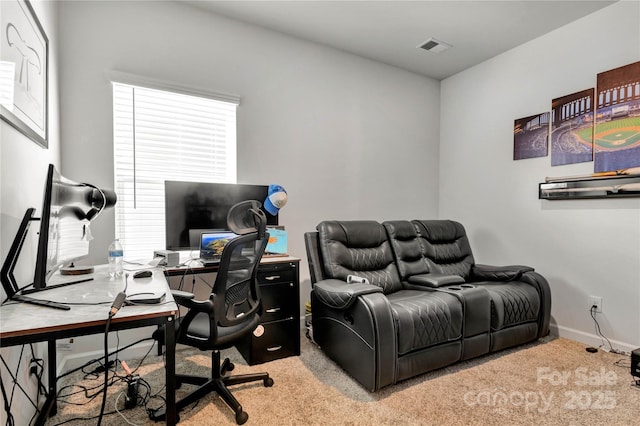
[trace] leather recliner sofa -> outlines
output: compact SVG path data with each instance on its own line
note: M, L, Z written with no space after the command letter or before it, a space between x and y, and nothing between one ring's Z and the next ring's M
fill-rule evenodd
M312 283L311 299L313 338L323 351L366 389L375 391L385 386L470 358L535 340L548 334L551 303L549 285L545 278L529 267L517 265L500 267L476 264L463 226L457 222L445 220L379 221L324 221L319 224L316 231L304 233ZM350 276L366 279L367 283L347 281Z

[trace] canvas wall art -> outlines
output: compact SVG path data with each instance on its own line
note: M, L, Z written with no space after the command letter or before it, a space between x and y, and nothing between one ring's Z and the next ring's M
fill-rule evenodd
M516 160L539 157L544 157L548 155L549 123L550 113L546 112L531 116L518 119L514 121L514 140L513 159Z
M8 0L0 2L0 117L21 132L44 147L48 146L48 40L30 3L25 0Z
M597 103L594 140L594 173L626 169L640 166L640 61L628 65L597 74Z
M595 90L592 88L554 99L552 103L551 117L552 121L551 140L551 166L593 161L593 156L594 98Z

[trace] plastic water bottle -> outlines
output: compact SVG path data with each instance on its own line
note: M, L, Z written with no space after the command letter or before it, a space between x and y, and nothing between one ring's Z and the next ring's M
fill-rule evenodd
M109 270L109 274L111 278L120 278L123 274L123 249L118 239L115 239L109 247L108 252Z

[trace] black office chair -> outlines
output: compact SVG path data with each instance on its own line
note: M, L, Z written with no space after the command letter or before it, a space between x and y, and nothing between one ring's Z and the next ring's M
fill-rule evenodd
M233 385L262 380L265 387L273 386L273 381L267 373L249 374L232 376L226 373L235 368L228 358L221 363L220 350L231 347L257 327L262 309L257 278L257 269L269 238L266 232L266 218L260 209L260 202L252 200L236 204L229 212L227 220L229 228L239 236L229 241L224 248L216 277L209 300L195 300L193 294L184 291L172 290L174 298L178 304L189 309L187 313L176 322L176 342L212 352L212 364L211 377L200 377L185 375L176 375L176 386L180 387L182 383L198 385L197 389L176 403L176 413L211 392L217 392L224 401L234 410L237 424L244 424L248 419L248 415L227 387ZM164 336L164 329L158 329L153 337L161 343ZM163 412L157 411L149 416L154 420L160 420L164 418Z

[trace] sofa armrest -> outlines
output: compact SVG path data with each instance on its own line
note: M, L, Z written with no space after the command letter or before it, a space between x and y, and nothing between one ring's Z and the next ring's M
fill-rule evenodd
M519 280L523 274L534 271L534 268L527 266L520 265L498 266L478 264L472 266L471 271L471 276L474 281L480 280L499 281L508 281Z
M382 288L369 284L355 283L351 284L347 284L343 281L334 279L328 279L317 282L314 286L314 291L319 301L328 306L337 309L346 309L351 306L358 297L362 295L374 293L382 293Z
M448 285L456 284L460 284L465 282L464 278L458 275L450 275L434 273L430 273L426 274L421 274L410 276L407 281L411 284L433 288L436 288Z

